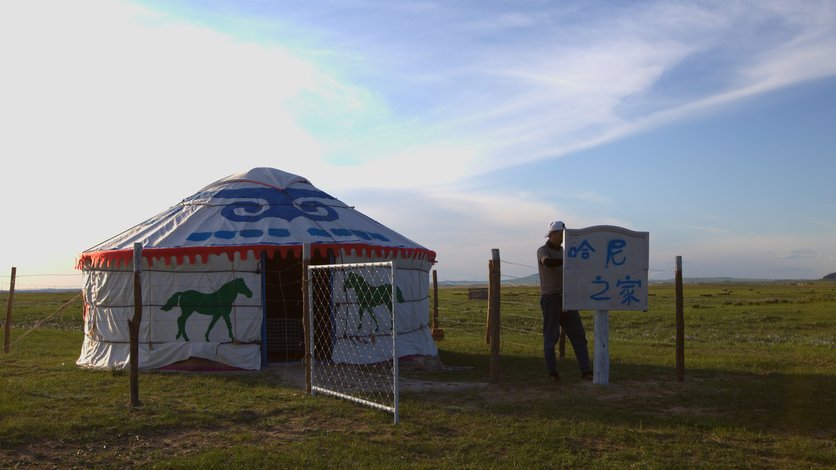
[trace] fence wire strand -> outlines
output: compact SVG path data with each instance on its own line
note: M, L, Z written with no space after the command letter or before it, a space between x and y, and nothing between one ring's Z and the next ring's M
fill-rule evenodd
M69 300L65 302L57 309L52 313L45 317L35 322L33 326L18 337L12 342L10 344L11 347L35 330L39 328L45 322L54 316L62 311L77 299L81 298L81 291L79 293Z

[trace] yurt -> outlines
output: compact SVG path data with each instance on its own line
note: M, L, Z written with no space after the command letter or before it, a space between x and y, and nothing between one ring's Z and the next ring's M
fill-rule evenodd
M303 307L303 245L309 246L308 265L320 265L390 261L395 265L393 282L402 297L398 310L396 357L438 355L429 327L429 274L436 254L318 189L303 177L270 168L257 168L217 180L165 211L81 253L76 266L83 272L84 340L77 366L119 370L129 363L130 346L129 321L134 315L134 244L141 244L140 286L142 313L139 335L139 367L143 369L173 368L195 362L226 368L257 370L269 363L298 359L304 356ZM213 312L201 311L200 303L214 305Z

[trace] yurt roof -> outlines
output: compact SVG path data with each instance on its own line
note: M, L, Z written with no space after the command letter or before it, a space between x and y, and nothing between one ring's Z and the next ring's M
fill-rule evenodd
M165 211L83 252L78 261L78 268L130 264L134 242L143 246L143 256L149 260L162 257L166 263L195 262L198 255L205 261L208 255L226 254L232 259L236 254L242 258L266 252L269 257L293 255L300 258L303 243L309 243L312 249L324 254L330 249L363 256L420 258L434 263L435 253L392 230L315 187L303 177L271 168L256 168L219 179Z

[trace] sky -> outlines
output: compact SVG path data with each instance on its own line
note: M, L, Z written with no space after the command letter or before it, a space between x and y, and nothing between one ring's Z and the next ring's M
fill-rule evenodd
M255 167L268 166L306 177L317 187L437 253L439 280L485 280L492 248L499 249L505 279L536 274L535 253L551 220L562 219L570 229L607 224L650 233L650 279L673 279L676 256L682 256L684 277L734 277L768 279L818 279L836 269L836 1L440 1L291 0L287 1L31 0L0 3L0 131L2 227L0 289L8 288L11 266L17 267L16 288L81 287L81 274L73 268L79 253L178 203L214 180Z

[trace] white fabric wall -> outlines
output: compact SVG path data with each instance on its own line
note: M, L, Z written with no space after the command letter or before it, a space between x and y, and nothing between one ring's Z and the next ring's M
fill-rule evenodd
M438 352L429 328L429 275L430 263L407 259L396 258L395 263L395 284L401 291L405 302L395 304L397 335L397 357L416 355L437 356ZM374 308L379 324L379 331L375 334L372 320L365 314L362 322L356 311L351 315L344 315L344 310L333 306L334 318L334 342L332 356L332 361L336 363L356 363L367 364L385 361L392 357L391 323L386 305ZM333 296L333 305L343 304L354 299L352 289L344 292L342 288L343 279L338 276L334 279ZM342 263L362 263L369 262L368 258L354 257L343 257ZM375 340L371 341L371 335L375 335ZM356 327L363 324L359 331Z
M254 370L261 368L260 344L244 344L260 341L263 316L261 274L257 272L258 262L255 256L230 261L226 255L213 256L205 263L164 264L162 259L155 260L152 267L143 266L142 279L143 316L139 336L139 364L142 369L160 368L191 357L203 358L239 368ZM129 338L128 320L133 317L133 273L129 268L84 269L83 295L87 309L84 329L85 337L77 364L84 367L107 369L127 367L129 360ZM410 259L395 258L396 286L401 289L405 302L396 305L397 321L397 357L438 354L429 326L429 262ZM210 331L208 343L204 336L211 321L211 316L194 313L186 320L186 332L190 339L177 338L180 307L165 312L160 309L174 293L192 289L204 293L216 292L225 282L241 277L253 293L251 299L240 295L236 298L230 318L235 342L230 340L225 322L221 318ZM391 359L391 333L385 340L357 351L357 345L334 341L333 362L374 363ZM341 263L370 262L365 256L342 256ZM389 315L385 306L380 306L377 318L383 319ZM380 324L381 331L391 332L391 325L384 320ZM341 285L334 288L335 294L342 294ZM353 318L346 321L352 324L360 319ZM341 336L346 331L336 331L335 336Z
M229 260L226 255L210 256L207 263L165 265L161 260L157 260L151 269L144 265L141 276L143 309L139 338L139 366L144 369L159 368L190 357L198 357L245 369L258 369L262 366L259 344L247 344L261 339L262 311L261 274L256 272L257 262L255 258ZM83 292L86 308L84 332L85 338L77 365L105 369L126 367L129 360L129 338L128 320L133 317L133 271L104 268L99 270L85 269ZM186 320L185 327L190 341L176 338L181 308L176 306L167 312L160 309L174 293L192 289L203 293L216 292L222 285L236 278L242 278L253 295L249 298L239 294L235 299L230 317L234 341L230 339L225 321L221 317L211 329L208 343L204 337L213 317L195 312Z

